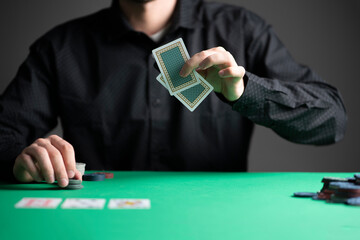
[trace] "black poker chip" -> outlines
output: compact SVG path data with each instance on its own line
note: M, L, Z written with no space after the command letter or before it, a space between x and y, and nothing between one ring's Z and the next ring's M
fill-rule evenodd
M91 174L84 174L83 177L83 181L101 181L105 180L105 174L93 173L89 173Z
M308 198L310 198L318 195L316 194L318 193L308 192L296 192L292 195L295 197Z

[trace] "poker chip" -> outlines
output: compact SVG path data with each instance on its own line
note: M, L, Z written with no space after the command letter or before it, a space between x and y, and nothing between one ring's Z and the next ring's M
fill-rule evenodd
M340 197L335 195L332 195L330 201L328 202L335 203L346 203L348 198L344 197Z
M323 183L336 182L346 182L349 181L345 178L328 177L324 177L322 180Z
M65 188L65 189L70 190L78 190L83 188L82 181L77 179L69 179L69 183L68 184Z
M105 174L102 174L92 173L90 174L84 174L83 176L83 180L86 181L101 181L105 180Z
M354 177L345 178L348 180L348 182L355 183L356 182L356 178Z
M360 197L356 197L358 198L353 198L347 199L346 204L356 206L360 206Z
M337 190L335 191L352 192L356 192L360 193L360 186L353 183L347 182L348 183L342 182L331 182L329 186L331 188Z
M318 196L313 196L312 199L315 200L325 200L325 199Z
M105 174L105 178L108 179L113 179L114 178L114 174L110 172L95 172L95 174Z
M332 193L324 192L320 192L315 196L312 198L315 200L329 200L331 197Z
M82 181L77 179L69 179L69 185L77 185L82 184Z
M65 188L65 189L72 190L78 190L83 188L83 185L82 184L78 184L70 185L70 184L66 187Z
M316 194L318 193L309 192L297 192L293 193L294 198L295 197L308 198L310 198L318 195Z

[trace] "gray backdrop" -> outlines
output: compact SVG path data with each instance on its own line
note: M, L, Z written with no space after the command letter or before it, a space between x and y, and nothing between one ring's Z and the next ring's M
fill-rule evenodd
M360 68L358 57L360 53L360 0L354 0L298 0L294 1L284 0L222 0L225 2L243 6L257 13L272 24L279 36L297 61L308 65L330 83L340 89L343 96L349 119L346 136L341 142L331 146L319 147L294 144L282 139L270 130L260 126L256 127L252 142L249 160L249 171L348 171L352 172L359 171L360 167L359 160L360 146L356 139L360 132L359 128L360 112L358 105L360 101L358 72ZM88 14L110 5L110 0L30 0L1 0L0 8L0 93L2 93L15 74L19 66L27 55L29 45L37 38L56 25L71 19ZM54 132L61 134L59 126Z

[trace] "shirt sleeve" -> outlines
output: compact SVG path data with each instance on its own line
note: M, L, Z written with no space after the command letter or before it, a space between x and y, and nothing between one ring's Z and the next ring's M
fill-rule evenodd
M57 125L57 110L53 84L51 84L55 79L55 73L52 65L50 45L37 43L31 46L29 55L19 69L14 79L0 97L0 162L1 166L0 174L1 178L8 179L12 177L12 170L14 162L16 158L26 146L30 145L35 139L43 136Z
M233 104L233 109L257 124L271 128L279 135L288 140L298 143L320 145L330 144L338 141L343 138L345 131L347 118L345 109L340 94L337 89L323 81L320 77L307 67L299 64L295 62L287 50L278 38L271 27L255 15L251 15L248 19L247 24L248 32L252 33L248 36L247 55L249 60L246 68L247 72L245 77L247 81L245 91L238 101Z

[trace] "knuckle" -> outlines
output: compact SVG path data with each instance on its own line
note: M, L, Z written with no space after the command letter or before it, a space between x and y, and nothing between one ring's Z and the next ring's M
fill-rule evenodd
M209 56L203 61L211 62L216 60L217 56L217 54L213 54Z
M48 153L48 151L44 148L39 146L35 146L33 149L36 154L41 158L45 158L45 157Z
M20 165L22 166L25 165L26 161L26 158L27 154L23 153L22 153L16 158L16 162Z
M37 139L36 139L34 143L39 145L43 145L48 143L49 142L45 139L43 138L39 138Z
M245 73L245 68L242 66L238 66L238 67L240 74L244 75Z
M38 147L38 145L34 143L25 148L23 150L19 156L22 156L28 154L34 149Z
M222 46L221 46L219 46L215 48L215 50L219 51L223 51L221 52L226 51Z
M230 60L231 59L232 61L233 57L232 54L228 51L225 52L225 53L228 59Z
M56 140L60 138L58 135L53 134L51 135L47 138L54 140Z
M202 51L198 53L198 57L203 58L205 58L207 55L206 51Z
M61 150L65 152L69 152L73 151L73 146L67 142L65 141L63 141L60 145Z
M48 150L49 157L53 160L57 160L62 158L62 156L59 151L55 149L50 149L52 150Z

